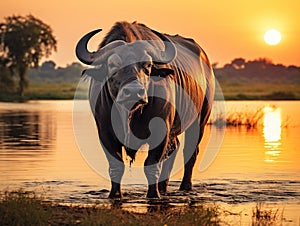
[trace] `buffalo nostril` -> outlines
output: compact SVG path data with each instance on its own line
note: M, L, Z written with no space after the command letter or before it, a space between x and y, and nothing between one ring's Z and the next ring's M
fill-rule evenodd
M123 94L127 97L129 97L131 94L130 90L126 88L123 89Z
M140 98L144 97L145 93L145 90L143 89L139 89L138 93L137 94L138 97Z

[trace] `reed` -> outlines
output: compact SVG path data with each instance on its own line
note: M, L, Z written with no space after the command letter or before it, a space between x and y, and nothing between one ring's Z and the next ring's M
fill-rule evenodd
M283 215L284 209L280 210L279 208L273 208L267 207L263 204L262 203L258 203L254 209L253 207L252 214L252 224L253 226L264 225L282 225L282 224L284 220Z
M263 107L253 111L240 111L230 112L225 115L221 113L215 115L211 117L208 123L209 125L213 125L218 127L221 128L226 126L229 127L246 127L250 129L251 128L257 128L263 117L264 116Z

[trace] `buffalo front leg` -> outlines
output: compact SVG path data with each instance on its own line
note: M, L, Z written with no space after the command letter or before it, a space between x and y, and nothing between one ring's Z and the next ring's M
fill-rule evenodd
M158 182L161 170L161 162L154 162L147 158L145 162L144 168L144 172L146 176L148 183L148 187L147 198L160 198L160 195L158 189Z
M120 198L122 197L121 190L121 180L124 173L124 169L125 169L124 163L122 159L122 152L116 152L114 153L108 153L106 154L109 164L109 174L111 181L111 192L110 190L109 198Z
M166 157L163 161L162 169L158 185L159 190L160 194L164 194L167 192L167 188L170 176L174 163L177 152L179 148L179 141L177 137L170 139L170 140L167 147Z
M148 183L148 187L147 198L160 198L160 196L158 188L158 182L160 177L162 165L161 158L162 160L162 156L166 149L166 141L164 141L157 147L149 150L148 156L145 161L144 166L144 172L146 176Z

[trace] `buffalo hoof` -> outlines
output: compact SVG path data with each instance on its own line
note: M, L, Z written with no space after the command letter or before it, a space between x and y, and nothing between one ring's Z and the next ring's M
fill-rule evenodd
M185 183L181 183L179 190L184 191L191 191L192 189L192 183L191 182L187 182Z
M122 198L122 196L121 192L110 192L110 193L108 197L109 199Z
M154 194L150 194L148 192L146 198L151 199L160 199L160 195L158 193Z
M167 185L166 181L162 181L158 183L158 187L160 195L161 194L166 194L167 192Z
M160 193L158 191L158 184L151 184L153 185L149 185L148 188L147 196L145 197L150 198L160 198Z
M158 191L149 191L148 190L147 195L146 197L150 199L159 199L160 197L160 195Z

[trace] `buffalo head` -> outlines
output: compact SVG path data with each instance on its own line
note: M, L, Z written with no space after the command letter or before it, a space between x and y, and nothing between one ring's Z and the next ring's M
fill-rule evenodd
M148 103L148 97L147 93L151 76L161 76L163 77L173 73L173 70L166 68L157 69L156 65L166 64L172 61L176 56L176 49L174 44L164 35L155 31L152 32L162 41L157 40L155 41L147 41L139 40L134 42L128 43L122 40L116 40L109 43L95 52L89 52L87 49L87 45L90 39L102 29L98 29L87 34L81 38L76 47L76 54L79 60L86 64L95 66L93 68L89 69L85 72L96 80L101 81L106 80L108 84L108 89L112 99L129 110ZM158 45L163 46L162 43L164 43L164 50Z

